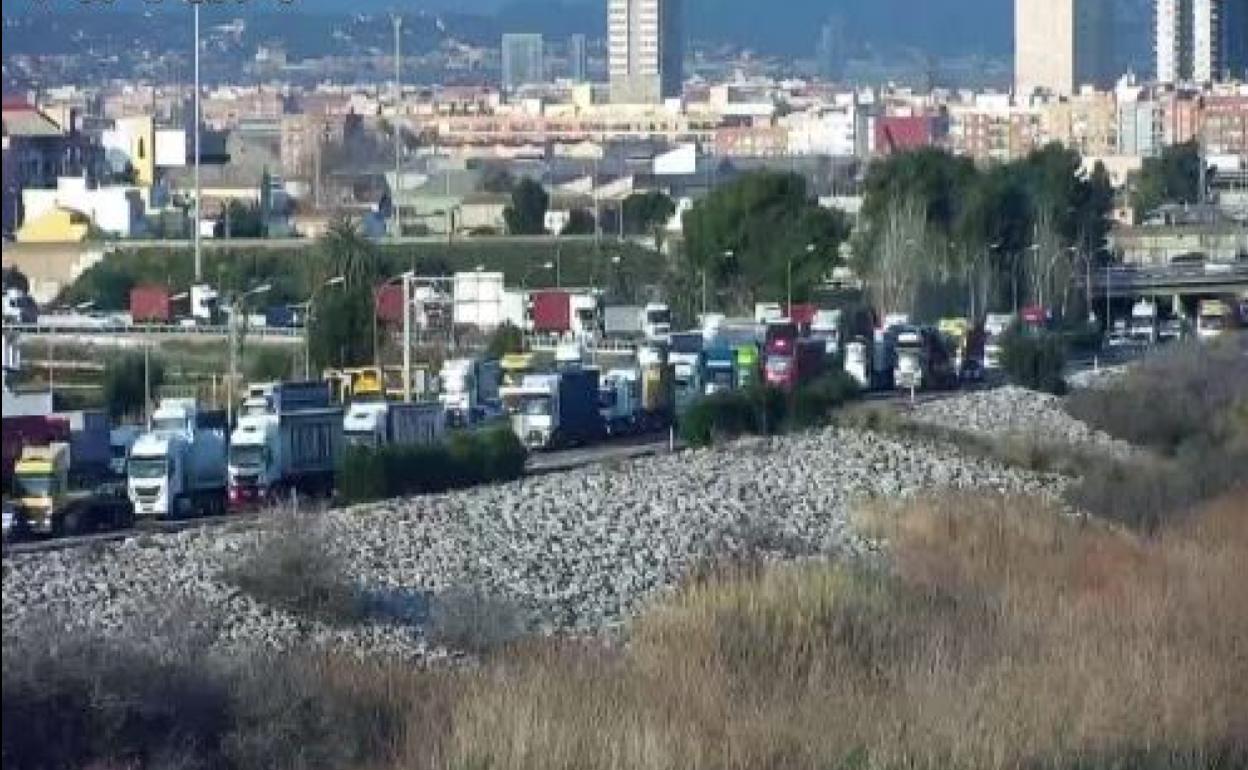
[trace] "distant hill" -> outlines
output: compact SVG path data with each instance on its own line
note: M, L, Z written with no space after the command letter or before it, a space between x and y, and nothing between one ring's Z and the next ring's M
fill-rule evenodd
M745 46L767 53L800 56L813 52L820 25L831 16L845 23L850 38L867 50L895 50L897 46L917 48L939 56L974 54L1005 57L1012 51L1013 0L780 0L685 0L687 33L693 38ZM483 42L506 30L539 32L556 39L579 31L596 37L604 35L607 0L352 0L348 3L341 0L253 0L216 7L206 6L205 14L216 18L262 14L378 14L392 10L446 17L458 33ZM1146 72L1151 69L1152 0L1106 0L1118 5L1120 57L1124 65ZM77 0L13 0L3 4L4 18L30 13L54 13L87 8ZM148 3L141 0L115 0L111 7L121 11L186 12L181 2ZM91 12L108 13L108 7L96 5Z

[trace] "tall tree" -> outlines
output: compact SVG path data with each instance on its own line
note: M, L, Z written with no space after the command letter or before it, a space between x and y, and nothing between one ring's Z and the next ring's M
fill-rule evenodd
M1198 144L1195 140L1165 147L1159 157L1145 159L1141 169L1130 181L1130 198L1137 222L1143 221L1146 216L1164 203L1194 203L1200 200L1200 174L1201 158Z
M688 272L700 278L704 277L712 296L722 293L730 310L747 310L756 300L782 300L787 295L790 272L794 299L802 300L839 259L839 247L848 234L848 223L838 211L821 208L808 194L804 178L793 174L756 171L715 190L684 215L685 256Z
M545 217L549 204L549 196L540 183L527 177L516 184L512 191L512 204L504 209L504 217L509 233L513 235L539 235L545 233Z
M109 357L103 373L103 396L106 407L111 417L116 418L126 417L141 418L145 411L144 395L148 393L155 397L164 380L165 372L163 358L150 354L145 362L143 353L128 352Z
M308 330L311 356L319 365L338 367L358 366L374 359L374 288L380 277L380 260L373 244L364 237L354 221L343 219L333 223L317 245L320 267L314 286L313 307Z

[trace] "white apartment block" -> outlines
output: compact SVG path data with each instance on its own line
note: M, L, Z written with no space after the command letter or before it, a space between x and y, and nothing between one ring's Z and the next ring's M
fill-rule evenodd
M1244 60L1248 37L1248 0L1156 0L1156 51L1157 81L1164 83L1206 83L1219 81L1228 71L1233 75L1240 74L1248 64Z
M681 0L608 0L608 61L612 100L618 103L657 103L667 99L680 97L683 80L682 71L684 50Z

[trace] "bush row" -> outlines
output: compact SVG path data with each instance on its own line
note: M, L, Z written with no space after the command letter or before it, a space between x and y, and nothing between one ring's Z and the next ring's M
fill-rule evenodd
M693 446L706 446L716 441L744 435L772 435L788 430L823 425L831 411L854 397L858 391L856 382L842 371L834 371L790 394L768 387L758 387L715 394L698 400L681 419L680 430L683 439Z
M1014 326L1006 335L1002 343L1002 369L1013 384L1029 389L1063 396L1067 388L1064 377L1067 341L1061 334L1048 332L1029 332Z
M355 503L414 494L433 493L485 483L516 479L524 474L527 451L508 427L500 427L476 432L457 434L441 445L410 447L387 446L379 449L355 447L346 450L338 469L338 494L343 503Z

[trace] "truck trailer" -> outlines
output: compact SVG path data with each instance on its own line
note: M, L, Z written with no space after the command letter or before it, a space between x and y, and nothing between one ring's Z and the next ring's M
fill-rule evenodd
M377 399L354 401L349 406L343 418L343 435L348 446L379 448L385 446L415 446L435 444L441 440L445 431L445 410L439 402L406 402Z

